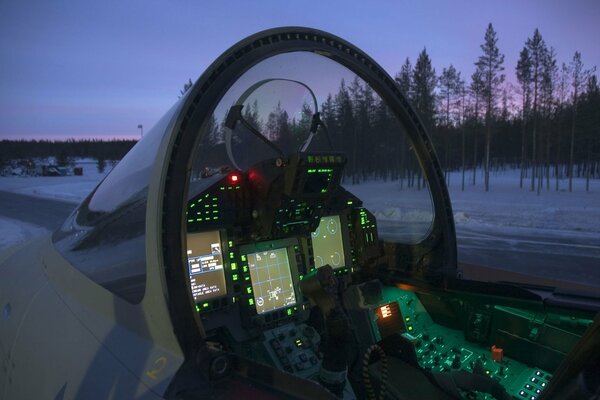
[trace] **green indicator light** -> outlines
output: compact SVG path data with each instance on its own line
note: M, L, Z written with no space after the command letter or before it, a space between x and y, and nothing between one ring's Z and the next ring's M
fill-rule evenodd
M199 312L200 310L199 306L197 304L196 306L196 311Z
M308 171L306 172L311 173L315 173L318 171L315 169L308 169Z
M347 203L347 205L352 205L353 203L353 201L352 200L348 200Z
M228 241L228 243L229 247L233 247L233 241L229 240L231 241Z
M313 163L314 161L314 157L312 156L308 156L308 161L309 163Z
M194 222L194 219L188 219L187 222Z
M234 252L230 252L229 254L229 258L231 259L235 258L235 254Z
M216 210L213 210L212 213L217 213L220 211Z
M207 302L206 302L202 304L203 308L208 308L209 307L209 303Z
M413 326L411 325L409 325L408 328L409 331L412 331L413 330Z
M233 280L236 281L240 278L239 277L238 274L233 274L232 277Z
M322 188L321 193L326 193L327 191L327 189L323 189Z
M241 258L242 261L247 261L247 259L246 255L242 255Z
M215 197L212 198L213 201L217 201L218 199Z
M204 198L208 198L209 196L208 192L204 197Z
M237 264L234 262L232 262L231 265L231 270L233 271L237 270Z
M247 293L250 294L252 293L252 288L251 287L247 287Z
M248 277L247 275L244 279L245 281L249 281L250 279L249 275Z
M298 309L297 305L296 307L295 305L294 310L297 311Z
M235 189L240 189L240 186L236 186Z
M206 203L205 208L209 208L210 206L211 205L207 204Z
M193 208L195 205L193 202L190 206L190 208Z
M489 375L491 373L490 370L486 370L486 374Z
M250 298L249 300L248 298L248 304L250 305L254 305L254 299Z
M411 319L411 318L407 316L405 319L405 321L409 322Z
M197 218L196 221L200 222L204 219L201 218Z
M220 187L220 190L224 191L225 189L225 187Z
M303 280L303 275L299 275L299 279L302 280Z
M214 216L213 219L213 220L217 220L220 218L218 216Z
M213 204L212 207L217 207L217 204Z
M230 186L227 187L228 190L232 190L234 188Z
M243 268L243 272L248 272L248 266L244 265Z
M287 311L287 315L289 316L292 315L292 309L288 309Z

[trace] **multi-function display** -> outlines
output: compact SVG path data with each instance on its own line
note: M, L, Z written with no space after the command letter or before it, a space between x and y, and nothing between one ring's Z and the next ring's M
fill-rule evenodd
M329 216L321 218L318 228L311 233L315 266L318 268L328 264L335 269L345 266L345 260L340 217L336 216Z
M219 231L208 231L210 232L191 233L187 235L187 252L189 273L192 293L196 302L202 301L222 296L227 294L220 235Z
M247 257L255 305L258 314L260 314L286 307L296 305L296 300L287 248L275 249L248 254Z

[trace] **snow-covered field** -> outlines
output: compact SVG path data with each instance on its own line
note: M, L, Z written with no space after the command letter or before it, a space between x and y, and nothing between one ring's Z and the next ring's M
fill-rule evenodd
M33 177L23 176L18 176L0 177L0 190L40 197L45 198L49 198L78 203L89 194L108 172L109 168L108 166L104 173L99 173L96 168L95 164L88 164L83 166L83 176L64 176L60 177L44 176L37 176Z
M471 174L467 174L465 191L461 190L461 172L451 173L449 186L457 232L460 256L469 248L480 250L501 241L503 245L512 242L525 246L531 254L558 253L565 251L564 256L584 254L591 257L600 268L600 181L590 181L590 192L585 192L585 179L575 179L573 192L567 192L567 180L560 181L560 190L555 192L552 180L550 190L543 189L540 196L529 190L529 181L525 181L524 189L519 189L519 172L513 170L491 175L490 192L484 192L482 173L478 172L476 186L471 185ZM417 240L427 233L432 216L431 201L426 190L400 188L399 182L366 182L359 185L343 185L363 200L379 221L381 234ZM0 190L78 203L105 177L89 165L83 176L47 177L0 177ZM0 216L0 249L44 232L44 229ZM514 251L523 251L517 247Z
M1 250L10 246L27 240L34 237L42 235L48 232L45 228L40 227L16 220L4 217L0 217L0 250Z

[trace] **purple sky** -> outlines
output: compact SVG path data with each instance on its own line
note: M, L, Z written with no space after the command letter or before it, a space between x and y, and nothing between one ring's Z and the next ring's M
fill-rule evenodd
M600 65L600 0L480 1L339 1L305 2L276 0L240 1L235 6L233 1L120 1L6 0L0 3L0 138L42 138L46 139L135 137L139 136L138 123L149 129L176 100L180 90L188 78L196 79L213 60L231 45L248 35L267 28L288 25L308 26L326 30L353 43L373 57L393 76L407 56L414 62L419 51L426 46L438 73L452 62L467 78L472 73L487 24L492 22L499 36L499 48L506 55L505 66L508 78L514 82L514 68L518 54L527 38L537 26L547 43L557 50L559 62L569 61L576 50L581 51L586 66Z

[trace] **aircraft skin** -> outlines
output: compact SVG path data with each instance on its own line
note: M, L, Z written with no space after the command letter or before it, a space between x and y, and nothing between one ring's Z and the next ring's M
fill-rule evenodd
M415 292L433 317L435 305L446 295L454 308L481 301L503 312L515 306L541 313L556 312L560 334L570 339L571 347L551 352L554 377L540 398L590 398L576 381L591 363L598 362L598 319L591 321L600 308L597 299L584 297L556 299L548 288L525 289L490 283L461 281L456 260L456 238L449 196L433 147L420 121L389 76L374 61L352 45L332 35L314 29L290 27L263 31L239 42L217 59L186 93L82 203L56 232L10 248L0 254L0 393L1 399L83 399L242 398L372 398L370 386L352 376L352 366L346 365L348 376L335 396L334 384L326 380L324 363L339 359L329 354L337 346L331 326L321 329L323 357L319 378L308 379L300 369L284 370L277 360L269 363L264 348L256 358L249 352L283 327L310 328L317 307L330 323L328 315L348 314L353 328L388 354L391 380L387 398L460 398L466 393L443 380L451 374L428 375L424 368L395 363L383 327L372 331L360 325L357 319L384 310L378 306L363 314L368 282L377 281L376 290L410 296ZM192 292L186 252L186 208L192 196L192 152L200 141L197 134L222 98L245 71L271 57L296 51L310 52L329 59L359 74L385 100L406 129L430 190L435 217L425 239L416 244L395 245L381 241L355 249L365 262L348 273L335 275L347 285L342 304L327 290L323 279L316 289L307 287L328 268L297 275L303 265L291 261L296 305L300 306L301 293L308 296L296 318L272 322L260 310L235 303L253 297L229 296L222 312L203 313ZM264 173L265 183L258 183L248 202L253 203L252 219L269 221L276 217L268 214L275 195L296 190L276 185L288 177L295 156L303 157L303 151L276 159L286 171L272 169L267 159L250 166L218 172L201 182L225 182L237 171L241 179L250 179L253 171ZM310 231L284 236L273 226L247 220L248 228L236 225L217 227L236 248L256 257L263 243L284 243L291 255L295 244L311 255ZM332 197L355 200L353 206L338 206L342 216L355 215L360 200L336 187L333 195L322 196L322 204L332 209ZM275 76L258 84L293 84L294 80ZM229 318L230 337L217 328L219 318ZM413 339L405 322L403 336L391 335L405 345ZM518 391L507 394L494 385L496 398L518 398ZM226 264L228 292L234 287L231 264ZM217 187L212 183L193 195L208 193ZM542 321L540 338L553 326ZM470 343L484 340L466 330ZM264 323L261 333L249 321ZM250 320L239 322L237 309ZM214 347L219 339L230 348ZM314 194L300 193L299 197L314 199ZM372 351L367 342L354 345ZM372 380L386 378L371 371ZM239 104L253 93L243 93ZM538 350L535 337L528 342ZM241 237L254 228L253 236ZM235 149L227 148L230 160ZM346 244L352 232L342 237ZM418 340L427 341L422 331ZM241 121L231 120L232 128Z

